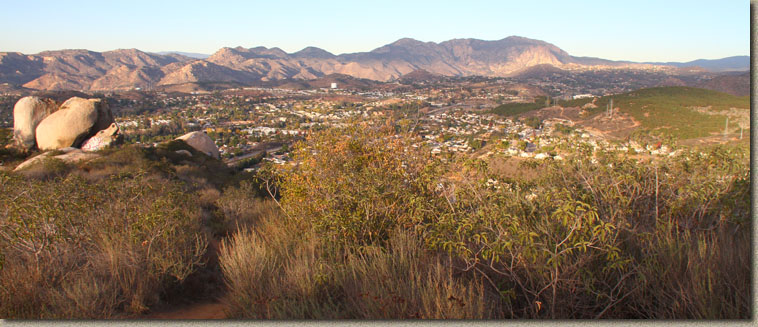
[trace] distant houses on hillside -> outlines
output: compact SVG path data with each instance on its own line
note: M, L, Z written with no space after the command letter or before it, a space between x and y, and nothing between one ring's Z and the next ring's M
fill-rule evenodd
M577 94L572 97L572 99L574 99L591 98L595 96L594 95L590 94Z

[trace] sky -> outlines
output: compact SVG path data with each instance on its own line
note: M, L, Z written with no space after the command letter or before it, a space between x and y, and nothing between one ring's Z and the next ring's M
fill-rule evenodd
M134 48L149 52L178 51L211 54L223 47L278 47L291 53L308 46L315 46L336 54L369 51L405 37L427 42L440 42L456 38L473 38L485 40L497 40L513 35L546 41L573 55L642 62L657 61L689 61L697 59L714 59L738 55L749 55L750 35L750 3L746 0L682 1L678 0L634 1L554 0L510 1L444 0L364 1L360 0L306 1L269 0L263 1L190 0L176 1L170 0L92 1L0 0L0 52L19 52L31 54L46 50L71 49L87 49L95 51Z

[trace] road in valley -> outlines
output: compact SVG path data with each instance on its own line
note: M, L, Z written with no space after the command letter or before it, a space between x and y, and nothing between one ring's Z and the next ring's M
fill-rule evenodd
M279 143L273 143L267 144L261 147L243 155L223 160L228 166L232 166L236 165L242 161L249 158L256 156L265 151L268 152L276 152L282 148L283 144Z

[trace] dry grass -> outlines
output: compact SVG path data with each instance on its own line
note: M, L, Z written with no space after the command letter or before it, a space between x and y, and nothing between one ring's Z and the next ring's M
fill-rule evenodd
M329 248L313 237L294 230L280 217L269 217L254 229L240 231L222 244L220 262L229 290L225 298L230 317L276 319L394 319L411 318L434 319L473 319L499 316L488 305L489 295L478 280L463 280L455 277L444 257L426 252L418 238L406 232L396 231L390 239L388 248L366 247L359 251Z
M200 202L213 194L200 196L200 200L180 182L142 156L130 156L134 150L126 149L112 157L78 166L62 165L64 169L44 170L50 163L41 164L41 173L30 178L14 173L0 172L2 191L0 195L0 318L109 318L133 316L144 312L159 301L166 290L181 282L196 270L201 263L206 246L206 233L202 224Z
M275 202L257 197L257 188L251 181L243 181L237 186L228 187L224 190L223 195L216 200L216 216L220 218L216 230L221 234L226 235L241 229L246 229L257 224L260 219L277 215L280 209L276 206Z

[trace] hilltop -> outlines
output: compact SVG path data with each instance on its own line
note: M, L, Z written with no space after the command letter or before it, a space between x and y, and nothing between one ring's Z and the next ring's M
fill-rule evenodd
M670 137L680 141L697 139L699 143L722 140L725 126L725 119L729 116L729 125L727 131L731 137L740 133L740 129L749 130L750 100L748 96L739 96L706 89L680 86L646 88L615 95L566 101L556 101L557 105L546 106L546 97L539 97L532 103L512 103L500 105L491 111L500 115L518 117L536 117L542 119L557 118L570 120L581 126L613 138L627 138L633 133L639 133ZM614 117L608 117L607 106L613 99Z
M689 139L713 136L720 137L724 130L726 117L730 117L730 124L727 129L729 133L739 133L740 127L749 129L749 116L750 108L749 97L740 97L716 91L687 87L661 87L640 90L612 96L614 100L614 107L618 107L620 111L630 114L635 120L640 122L641 126L649 131L661 133L680 139Z
M738 96L750 96L750 72L741 72L739 73L729 73L717 76L710 80L699 83L695 85L689 85L692 86L722 92Z

